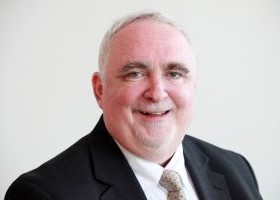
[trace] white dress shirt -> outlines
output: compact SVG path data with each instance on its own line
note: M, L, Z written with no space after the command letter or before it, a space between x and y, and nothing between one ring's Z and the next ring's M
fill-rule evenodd
M153 163L145 160L132 154L119 144L117 143L122 152L127 160L143 190L148 200L162 200L167 199L167 190L160 185L159 186L159 181L164 169L163 167L158 164ZM198 197L194 187L191 179L187 171L185 164L182 145L180 145L175 153L172 158L166 166L165 169L173 170L180 174L183 184L183 188L185 193L188 200L198 200Z

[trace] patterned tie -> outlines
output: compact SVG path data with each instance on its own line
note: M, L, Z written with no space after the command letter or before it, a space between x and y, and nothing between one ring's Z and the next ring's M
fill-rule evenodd
M168 191L168 195L167 200L186 200L185 194L184 193L180 176L178 173L172 170L164 169L166 170L164 170L159 182L161 186L162 186Z

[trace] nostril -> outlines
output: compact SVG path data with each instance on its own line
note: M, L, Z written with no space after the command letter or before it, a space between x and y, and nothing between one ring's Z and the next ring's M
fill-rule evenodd
M159 93L158 91L153 93L150 92L145 95L145 97L154 102L159 102L166 98L167 96L167 94L163 93Z
M166 98L168 95L165 89L166 88L160 87L151 87L146 90L148 91L146 91L144 96L147 98L148 98L154 102L158 102Z

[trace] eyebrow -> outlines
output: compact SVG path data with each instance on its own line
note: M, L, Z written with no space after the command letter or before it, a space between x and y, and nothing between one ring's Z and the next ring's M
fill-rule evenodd
M122 68L120 71L120 73L123 73L129 71L133 69L138 69L145 70L149 69L149 66L146 64L142 62L128 62L130 63L126 63Z
M171 62L173 63L168 63L166 67L165 68L169 70L178 70L186 74L187 74L191 71L190 70L185 64L177 62Z

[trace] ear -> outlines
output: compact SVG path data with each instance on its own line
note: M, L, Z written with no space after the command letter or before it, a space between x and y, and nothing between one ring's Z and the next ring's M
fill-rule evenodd
M101 109L102 109L102 103L103 91L103 87L102 83L101 74L99 72L95 72L92 77L92 85L94 94L98 104Z

